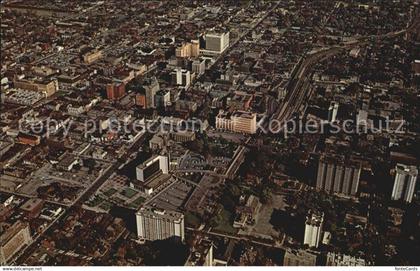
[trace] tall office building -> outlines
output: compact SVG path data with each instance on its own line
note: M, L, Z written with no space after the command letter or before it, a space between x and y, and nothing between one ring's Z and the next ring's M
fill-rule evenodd
M171 73L172 79L172 83L175 85L183 86L183 87L187 88L190 86L191 82L191 75L190 71L183 69L177 68Z
M370 125L369 119L368 112L367 110L362 110L362 109L358 111L356 118L356 123L358 127L364 127Z
M154 108L156 107L155 100L155 96L156 94L160 89L158 81L156 77L153 77L144 81L144 85L146 100L146 108Z
M175 53L176 57L180 57L182 58L186 57L190 57L191 53L191 44L187 43L183 43L178 47L176 48Z
M415 60L412 64L412 70L416 75L420 75L420 60Z
M317 176L317 180L316 187L319 190L323 190L329 193L335 193L344 195L348 196L352 196L356 195L358 188L360 177L361 171L361 167L360 163L353 161L344 161L342 158L334 156L322 156L319 160Z
M229 45L229 32L226 32L222 33L209 33L205 35L206 45L206 50L215 52L220 53L222 53Z
M177 46L175 53L177 58L178 57L182 58L193 57L198 57L200 53L199 42L198 40L192 40L191 42L183 43L178 47Z
M123 96L125 95L125 84L121 82L122 83L115 83L107 84L106 90L107 92L107 99L112 100L117 100Z
M158 155L152 157L136 167L136 179L142 182L146 182L154 177L159 174L168 174L169 170L169 167L168 156Z
M196 73L196 75L204 74L206 66L205 65L205 60L203 59L197 59L193 61L192 66L192 72Z
M328 114L328 122L332 123L336 121L336 119L339 107L339 104L340 103L332 101L334 102L331 102L329 107Z
M30 233L29 224L21 222L22 221L18 221L8 228L5 232L1 234L0 238L1 242L0 251L0 265L7 265L8 261L19 251L25 246L31 244L32 240Z
M171 102L170 99L170 91L166 90L160 90L160 91L156 93L155 98L155 106L158 108L163 108L169 106Z
M191 40L191 57L198 57L200 54L200 47L199 40Z
M392 200L402 200L407 203L411 203L415 190L416 183L418 175L418 168L415 166L410 166L402 164L397 164L395 177L394 184L391 196Z
M211 240L202 238L203 239L200 239L194 244L190 254L185 264L185 266L213 266L215 265L214 260L213 246L214 246L213 242Z
M173 72L172 73L173 84L180 85L182 85L182 69L179 68L177 69Z
M324 213L320 212L321 213L315 212L310 210L308 213L305 224L304 245L308 245L309 247L313 247L317 248L319 245L321 239L321 235L324 216Z
M137 93L135 96L135 104L140 107L144 109L146 108L146 97L145 93Z
M191 82L191 75L190 71L186 70L182 70L182 74L181 79L182 77L181 85L187 88L190 86Z
M137 233L139 238L143 238L147 240L161 240L173 237L178 237L183 241L185 236L184 231L184 214L174 211L163 210L146 206L139 209L136 215Z

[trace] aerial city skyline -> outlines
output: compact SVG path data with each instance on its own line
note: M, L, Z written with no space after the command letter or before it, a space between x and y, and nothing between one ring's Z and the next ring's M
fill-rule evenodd
M1 2L0 183L0 261L2 266L222 266L411 266L419 266L420 236L420 195L418 178L420 162L420 1L356 0L198 1L186 0L164 1L116 1L5 0Z

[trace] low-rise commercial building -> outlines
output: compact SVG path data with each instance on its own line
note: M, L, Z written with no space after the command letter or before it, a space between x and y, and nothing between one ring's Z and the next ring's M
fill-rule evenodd
M285 266L316 266L317 256L314 252L305 250L301 250L287 249L285 253L283 264Z
M327 254L326 265L327 266L365 266L366 264L365 260L361 258L359 258L352 256L343 254L339 254L330 252Z
M257 130L257 125L256 114L254 113L243 111L236 111L231 113L224 111L220 111L216 118L216 128L222 130L230 131L238 133L255 134Z

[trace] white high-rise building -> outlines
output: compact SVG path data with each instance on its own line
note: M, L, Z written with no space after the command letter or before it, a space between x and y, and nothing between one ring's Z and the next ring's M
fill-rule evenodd
M205 71L206 66L205 65L205 60L203 59L196 59L192 64L192 73L193 71L196 75L200 75L204 73Z
M182 69L176 69L176 84L178 85L182 85Z
M369 127L370 123L368 116L368 111L366 110L359 110L356 117L356 123L359 128L362 127Z
M183 69L178 68L174 70L171 75L172 75L172 83L175 85L183 86L183 87L187 88L190 86L191 82L191 75L190 71Z
M190 86L191 82L191 75L190 71L186 70L183 70L182 74L182 78L181 85L185 87L186 88L188 88Z
M309 247L313 247L317 248L319 245L321 239L322 227L323 223L324 215L321 211L321 213L316 213L312 211L309 211L306 220L305 224L304 245L308 245Z
M168 174L169 170L169 168L168 157L163 155L158 155L152 157L136 167L136 179L142 182L146 182L158 174Z
M221 53L228 48L229 44L229 31L222 33L209 33L205 35L206 45L206 50L211 51L218 52L216 53Z
M337 102L331 102L329 107L328 114L328 121L331 123L335 122L336 120L337 115L339 107L339 103Z
M411 203L415 190L416 183L418 175L418 168L415 166L410 166L402 164L397 164L396 169L396 173L391 198L393 200L402 200L407 203Z
M139 238L153 241L154 240L162 240L173 237L178 237L183 241L185 237L184 228L184 215L180 212L164 210L147 206L139 209L136 215L137 233Z

